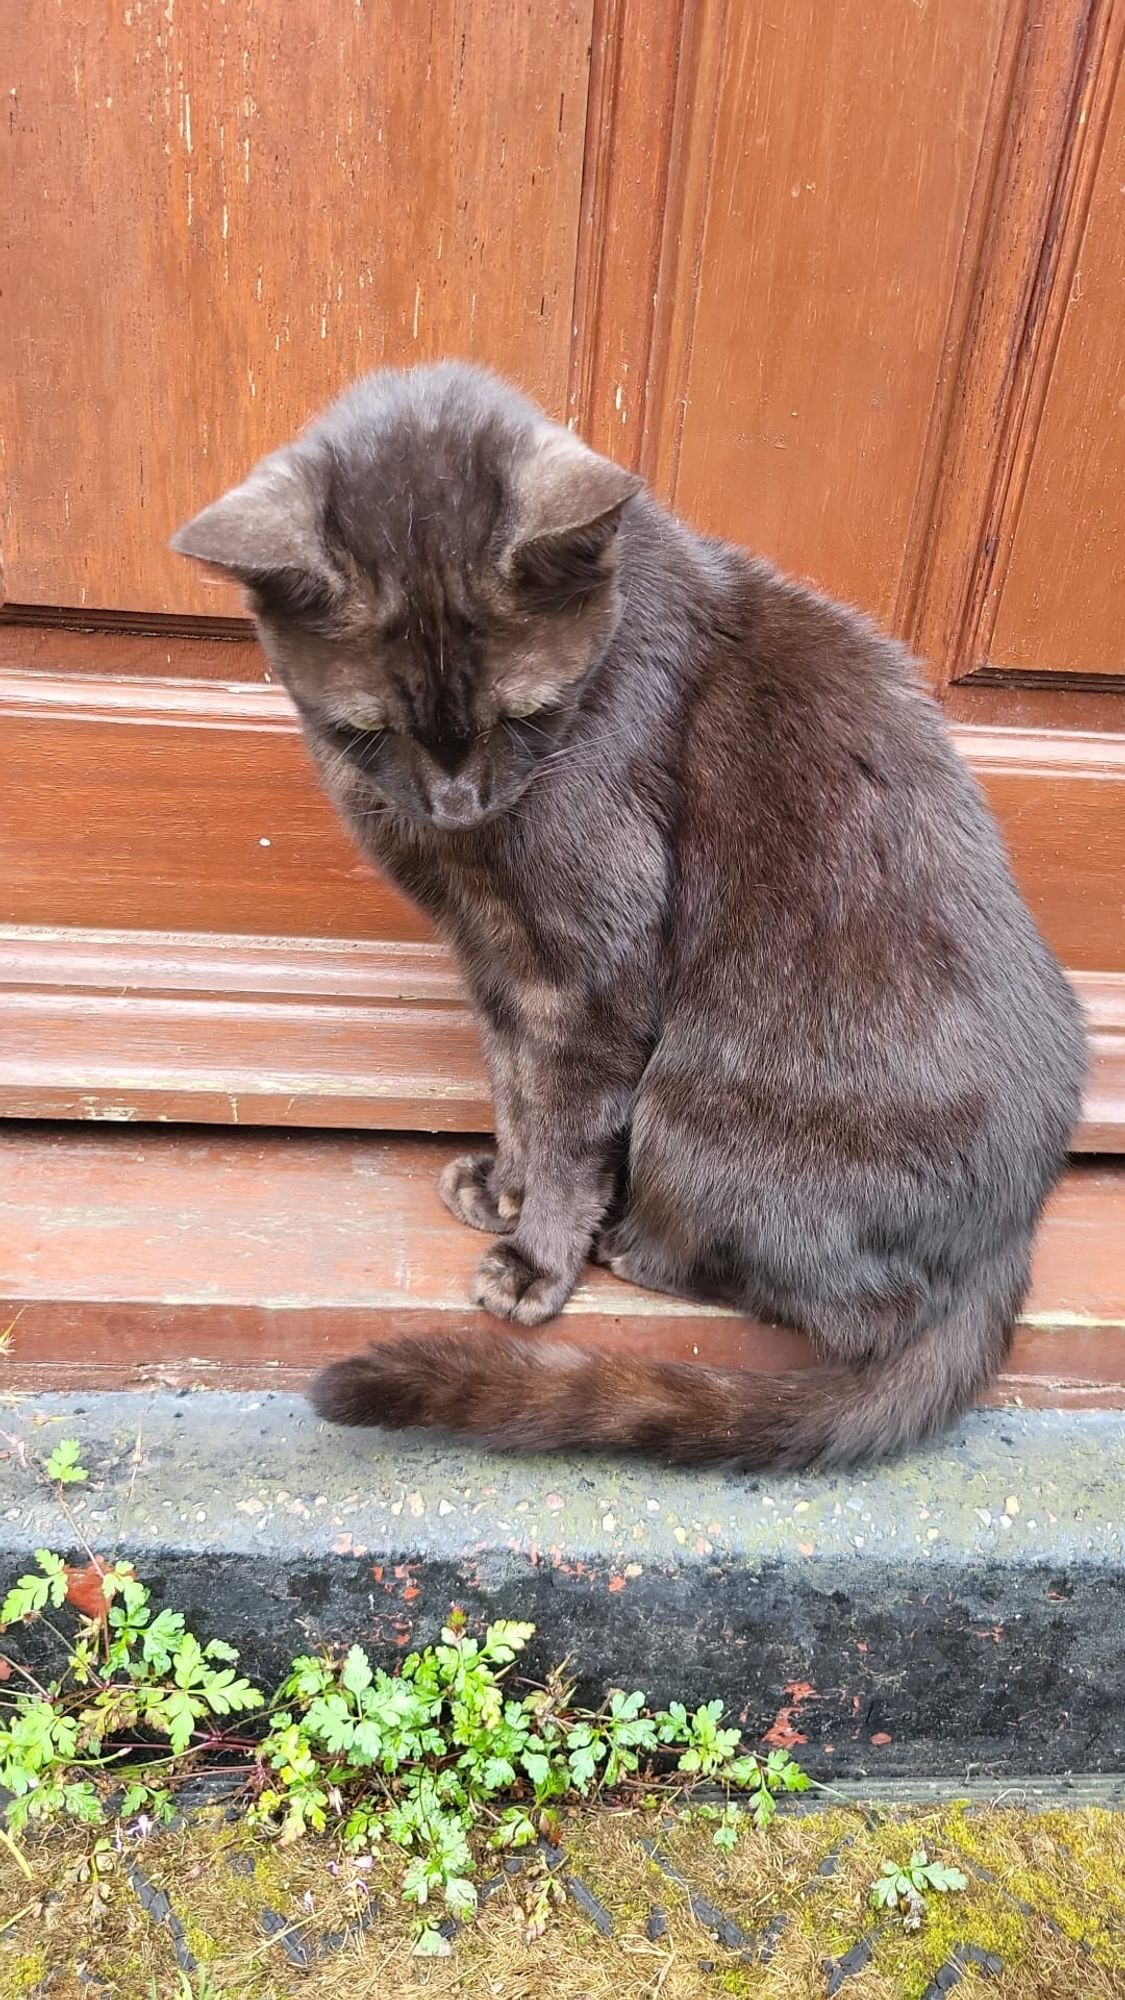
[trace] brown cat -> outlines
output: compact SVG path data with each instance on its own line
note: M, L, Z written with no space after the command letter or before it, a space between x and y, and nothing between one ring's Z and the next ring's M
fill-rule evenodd
M604 460L488 373L453 364L371 376L178 534L173 546L244 581L267 655L294 699L323 783L361 846L434 920L458 954L478 1015L494 1087L497 1148L452 1162L440 1190L455 1215L501 1239L481 1259L474 1296L496 1318L534 1327L560 1311L590 1251L636 1284L715 1299L807 1331L827 1366L771 1378L605 1356L492 1333L381 1346L325 1370L312 1392L319 1412L341 1423L434 1424L508 1447L625 1446L674 1460L793 1466L847 1462L924 1438L972 1401L1001 1364L1027 1283L1030 1240L1079 1109L1084 1045L1076 1001L1014 887L995 825L903 651L859 617L732 548L697 536L657 505L634 476Z

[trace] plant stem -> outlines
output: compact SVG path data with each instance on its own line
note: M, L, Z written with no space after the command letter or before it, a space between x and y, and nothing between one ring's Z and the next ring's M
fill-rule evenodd
M29 1881L33 1880L32 1872L22 1852L12 1838L2 1826L0 1826L0 1842L6 1847L25 1878Z

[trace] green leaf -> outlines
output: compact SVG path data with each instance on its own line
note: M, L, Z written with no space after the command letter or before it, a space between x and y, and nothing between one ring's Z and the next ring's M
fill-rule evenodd
M938 1863L933 1863L926 1866L922 1872L928 1885L936 1891L943 1894L964 1891L967 1886L967 1877L958 1869Z
M341 1684L349 1692L359 1697L372 1685L373 1675L371 1665L366 1653L359 1645L353 1645L349 1650L341 1674Z
M205 1684L202 1690L203 1697L212 1713L220 1716L249 1711L262 1705L262 1695L243 1677L235 1677L231 1669L225 1669Z
M523 1769L533 1784L538 1788L546 1784L550 1778L552 1766L549 1756L542 1752L532 1751L524 1751L520 1759Z
M6 1624L38 1614L50 1603L57 1608L65 1602L67 1587L65 1566L60 1558L47 1549L36 1550L36 1559L41 1575L30 1574L22 1576L8 1593L0 1610L0 1623Z
M313 1656L299 1656L293 1660L289 1674L282 1685L281 1692L283 1696L310 1699L325 1692L331 1687L333 1678L331 1669L325 1661Z
M141 1641L141 1652L144 1662L160 1675L167 1674L171 1669L173 1659L184 1637L184 1619L181 1613L164 1608L144 1631Z
M203 1652L199 1642L191 1632L185 1631L175 1651L173 1659L174 1678L178 1688L185 1689L197 1686L206 1677L207 1669Z
M488 1789L495 1792L509 1788L515 1781L515 1768L507 1758L495 1756L485 1758L480 1770L479 1782Z
M186 1749L202 1712L202 1704L187 1690L173 1688L159 1693L158 1698L147 1706L146 1719L151 1725L167 1735L172 1751L179 1755Z
M452 1955L452 1945L434 1926L426 1926L420 1933L412 1948L412 1956L420 1958L444 1958Z
M346 1751L352 1744L358 1726L349 1705L341 1694L333 1693L319 1698L310 1704L306 1719L309 1730L319 1736L328 1750L335 1753Z
M92 1781L82 1780L63 1785L62 1808L68 1816L82 1824L90 1825L101 1824L104 1818L103 1809Z
M472 1882L465 1877L453 1876L446 1881L444 1887L444 1898L447 1907L454 1916L465 1918L472 1914L477 1906L477 1892Z
M523 1650L534 1634L535 1624L505 1620L495 1622L487 1628L483 1649L483 1653L486 1658L498 1664L508 1664Z
M80 1462L80 1447L77 1440L65 1439L59 1442L49 1456L46 1466L47 1477L54 1482L65 1485L85 1482L90 1476Z

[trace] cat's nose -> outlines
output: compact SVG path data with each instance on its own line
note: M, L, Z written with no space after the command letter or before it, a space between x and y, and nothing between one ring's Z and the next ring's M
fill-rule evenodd
M486 816L487 807L476 782L468 778L459 776L431 789L430 814L433 825L441 830L463 830L473 826Z

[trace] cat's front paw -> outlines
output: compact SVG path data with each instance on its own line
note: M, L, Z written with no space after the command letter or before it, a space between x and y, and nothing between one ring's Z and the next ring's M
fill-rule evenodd
M472 1294L475 1302L497 1318L534 1327L555 1316L565 1303L573 1287L574 1274L542 1272L510 1244L499 1244L487 1253L477 1267Z
M486 1233L501 1235L510 1231L518 1220L520 1201L516 1193L506 1189L496 1190L496 1156L492 1153L483 1152L460 1156L447 1164L439 1178L439 1193L446 1206L463 1223Z

